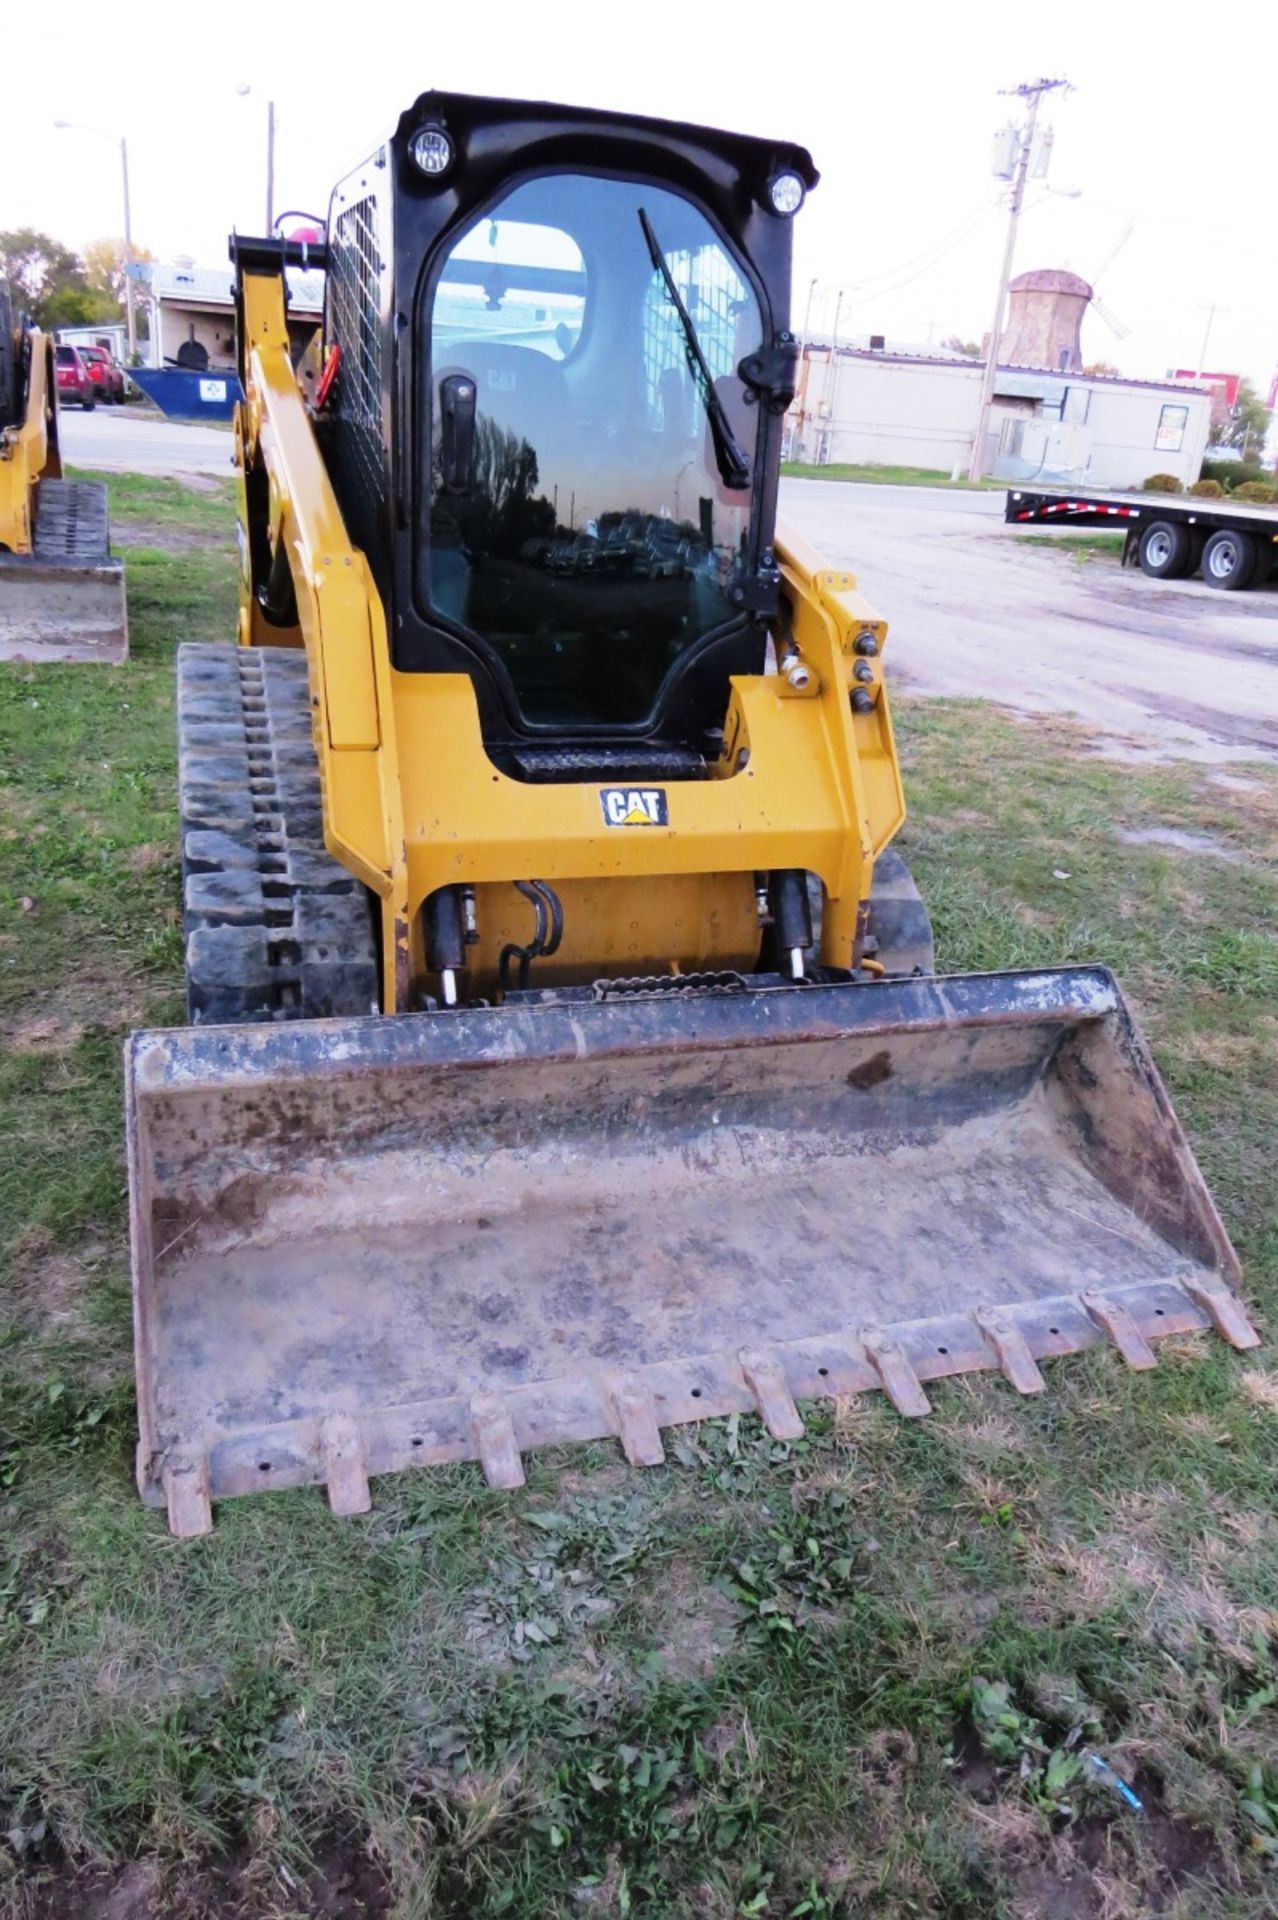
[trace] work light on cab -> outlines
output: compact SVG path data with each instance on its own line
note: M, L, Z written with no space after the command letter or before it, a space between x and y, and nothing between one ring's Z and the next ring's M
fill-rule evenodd
M773 175L768 184L768 195L771 206L777 214L789 217L797 213L804 201L806 190L802 179L795 171L783 170Z
M418 132L412 139L410 150L415 163L422 172L431 177L441 177L450 167L454 157L452 143L447 134L437 127L427 127Z

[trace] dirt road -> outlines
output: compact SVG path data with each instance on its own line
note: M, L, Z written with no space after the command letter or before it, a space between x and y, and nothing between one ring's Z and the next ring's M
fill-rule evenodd
M1130 758L1192 758L1207 762L1278 758L1278 586L1230 596L1199 583L1159 584L1105 556L1084 560L1069 552L1033 545L1002 523L1003 495L787 479L782 485L782 513L836 564L849 566L890 623L888 659L895 681L917 693L991 698L1020 712L1073 714L1094 728L1098 749Z
M64 459L90 469L181 477L204 474L231 477L234 441L229 430L160 419L131 407L122 409L95 408L91 413L68 409L59 412L59 436Z

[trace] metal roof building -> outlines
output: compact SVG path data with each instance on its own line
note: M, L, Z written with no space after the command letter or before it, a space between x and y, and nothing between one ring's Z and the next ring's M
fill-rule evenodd
M156 367L176 364L182 347L203 349L208 370L228 370L235 366L233 273L229 263L217 268L202 268L181 260L152 264L142 293L150 309L150 363ZM290 339L296 351L302 347L322 318L324 277L320 270L288 269Z
M1209 388L1117 376L1009 365L997 368L984 470L1008 481L1048 480L1120 488L1139 486L1152 472L1170 472L1188 484L1198 478L1210 427L1212 398ZM948 474L969 464L978 415L982 374L980 361L861 348L837 348L813 343L802 349L797 395L788 417L787 458L798 461L920 467Z

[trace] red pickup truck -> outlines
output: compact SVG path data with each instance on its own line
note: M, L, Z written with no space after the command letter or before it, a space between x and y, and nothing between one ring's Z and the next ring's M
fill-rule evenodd
M79 349L72 346L58 344L55 351L56 383L60 405L76 400L85 410L92 410L96 403L96 387L89 373L87 364Z
M125 399L125 373L104 346L81 346L78 350L86 364L89 376L94 385L96 395L106 404L124 405Z

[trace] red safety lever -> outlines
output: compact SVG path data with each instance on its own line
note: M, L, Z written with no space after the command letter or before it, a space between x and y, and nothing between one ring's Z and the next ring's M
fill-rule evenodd
M330 349L316 389L315 398L316 411L322 410L326 404L340 365L341 352L340 345L334 343Z

